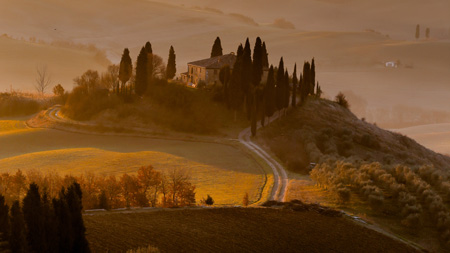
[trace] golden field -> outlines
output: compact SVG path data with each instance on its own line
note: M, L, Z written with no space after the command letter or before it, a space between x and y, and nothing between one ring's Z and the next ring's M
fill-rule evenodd
M265 201L270 191L265 185L271 185L272 178L270 169L261 166L255 158L241 151L237 145L228 145L204 142L194 142L119 136L94 135L74 133L55 130L37 129L26 129L21 121L0 121L1 128L9 130L0 136L0 172L14 172L19 169L24 171L31 170L38 170L44 172L56 171L63 175L68 174L78 175L88 172L103 174L120 175L124 173L136 173L139 167L150 165L154 166L156 170L163 172L168 169L175 168L183 168L188 170L191 176L192 183L196 186L196 198L198 202L209 194L213 197L217 205L240 205L244 195L247 191L251 203L261 200Z

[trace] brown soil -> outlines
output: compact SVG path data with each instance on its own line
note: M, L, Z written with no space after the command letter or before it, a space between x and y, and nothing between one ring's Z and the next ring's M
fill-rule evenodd
M331 217L312 211L295 211L291 209L273 208L214 208L210 209L168 209L140 212L103 212L84 216L88 239L93 252L116 252L151 244L164 252L397 252L418 252L415 249L401 242L369 229L344 217Z

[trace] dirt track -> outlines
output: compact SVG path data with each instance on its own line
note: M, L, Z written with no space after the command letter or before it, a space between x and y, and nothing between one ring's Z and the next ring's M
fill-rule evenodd
M288 178L286 172L281 164L277 162L277 161L251 140L251 131L250 127L243 130L239 135L239 141L244 145L251 151L260 157L272 168L274 177L274 183L269 200L273 200L281 202L284 202L286 194L288 183ZM278 118L278 114L271 117L268 121L267 125ZM262 127L258 122L257 129Z

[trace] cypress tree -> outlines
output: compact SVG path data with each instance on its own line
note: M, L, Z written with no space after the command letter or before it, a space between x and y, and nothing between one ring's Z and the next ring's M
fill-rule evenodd
M90 252L89 244L85 236L85 231L86 231L82 217L82 193L80 185L75 182L67 189L66 200L69 209L71 220L71 224L73 232L73 245L72 252Z
M284 99L285 93L284 88L285 84L284 77L284 66L283 57L281 57L278 68L277 72L276 83L276 106L277 110L280 110L284 108Z
M176 57L173 46L171 46L169 51L169 55L168 60L166 71L166 78L168 79L172 79L175 77L176 71Z
M152 84L154 70L153 59L153 53L152 46L150 42L148 42L145 44L145 48L147 55L147 82L148 86Z
M292 83L293 81L292 96L292 107L295 107L296 105L297 88L298 81L297 76L297 67L295 62L293 76Z
M254 48L253 53L253 64L252 68L253 80L253 84L256 88L257 87L259 86L262 78L263 72L263 54L262 43L260 37L257 37Z
M147 52L144 46L142 48L137 59L136 68L135 90L135 93L140 96L144 94L147 88L148 80L148 75L147 70L148 70L147 66L148 62Z
M219 37L217 37L214 42L211 53L211 58L213 57L222 56L223 54L222 46L221 45L221 41Z
M289 106L289 105L290 99L289 101L290 95L290 80L287 68L285 71L284 82L284 91L283 106L286 110Z
M10 228L9 224L9 208L7 204L6 203L4 196L0 194L0 241L8 241L9 239Z
M251 108L253 100L252 91L253 93L252 84L252 65L251 50L250 46L249 39L247 38L244 49L242 59L242 83L244 98L246 105L247 119L251 120L250 119L252 110Z
M265 107L265 114L267 117L271 117L275 111L277 106L276 99L275 83L274 70L273 66L271 65L269 69L265 92L265 102L266 100Z
M43 197L42 195L44 227L46 238L46 243L48 252L58 252L58 237L55 217L55 213L49 200L47 192L44 192Z
M311 87L309 93L312 95L314 95L315 81L315 62L313 57L311 64L311 67L310 72L311 70L310 79L310 83Z
M244 50L241 44L238 48L237 53L237 57L233 67L233 71L232 71L228 89L229 91L229 100L230 106L234 111L234 116L235 122L237 119L237 111L241 107L242 103L242 96L243 98L242 92L241 81L242 83L243 57L243 52Z
M262 47L262 56L263 68L265 69L269 68L268 54L267 51L265 42L263 42Z
M10 230L9 245L12 252L27 252L26 227L24 217L20 207L19 201L14 201L11 208L10 219Z
M125 48L123 53L122 56L119 69L119 78L122 84L122 91L129 80L131 78L132 72L132 61L130 57L128 48ZM119 93L119 88L117 85L116 90L116 92Z
M303 68L303 73L302 84L301 89L302 87L301 94L301 103L303 104L307 97L310 92L311 85L310 78L311 71L310 70L310 64L309 62L305 62Z
M147 43L146 41L145 48L146 52L149 54L153 54L152 47L151 43L148 41Z
M63 187L60 193L60 199L53 199L52 202L55 215L56 230L58 237L58 243L57 248L59 252L71 252L73 245L74 241L74 237L72 226L71 217L67 202L66 203L65 196L66 193Z
M34 183L31 183L27 194L23 200L23 212L27 230L26 236L30 250L36 252L47 252L46 238L45 235L44 219L43 208L38 186Z

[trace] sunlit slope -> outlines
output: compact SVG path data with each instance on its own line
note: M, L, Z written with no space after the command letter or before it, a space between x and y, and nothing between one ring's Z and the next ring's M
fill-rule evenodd
M196 187L197 201L209 194L213 197L217 204L241 204L242 198L247 191L252 201L256 201L259 197L259 193L265 182L265 177L257 167L242 167L238 170L229 169L217 167L192 161L185 158L160 152L148 151L128 153L121 153L89 148L82 149L67 149L50 151L38 152L0 160L0 172L14 172L18 169L25 171L32 169L38 170L44 173L47 171L56 171L62 174L68 174L79 175L85 172L120 176L124 173L136 173L139 167L149 165L153 165L155 169L162 172L176 168L186 169L191 176L192 182Z
M29 91L34 91L35 80L37 76L36 67L46 65L48 73L51 75L51 84L45 92L52 93L53 86L59 83L63 85L67 90L73 88L73 81L74 77L79 76L88 69L92 69L102 71L106 68L108 62L105 58L95 52L81 49L73 49L16 40L4 36L0 36L0 93L11 88L18 90Z
M26 171L32 169L47 171L51 170L60 172L62 174L81 174L87 172L93 172L103 174L113 174L119 176L123 173L136 173L139 167L152 165L158 170L163 171L174 168L184 168L191 172L192 181L197 187L197 200L200 200L210 194L218 204L241 204L244 195L247 191L252 202L259 199L261 190L266 182L266 177L263 170L257 162L240 150L232 146L212 143L152 139L132 137L104 136L71 133L53 130L36 130L31 132L23 132L16 134L0 134L0 173L20 169ZM271 175L267 175L268 179L271 180Z

